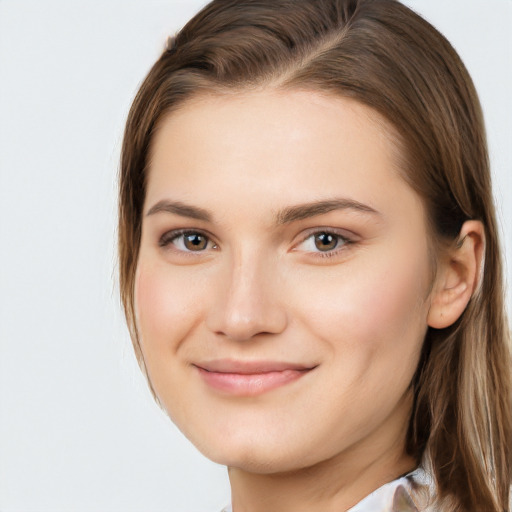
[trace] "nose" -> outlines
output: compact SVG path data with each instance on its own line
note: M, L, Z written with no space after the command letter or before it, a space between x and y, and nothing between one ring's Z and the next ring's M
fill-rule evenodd
M256 256L252 255L247 257L238 257L223 269L222 282L213 298L213 305L207 316L207 326L210 331L236 341L246 341L262 334L280 334L287 326L287 316L282 297L281 284L274 265L267 263Z

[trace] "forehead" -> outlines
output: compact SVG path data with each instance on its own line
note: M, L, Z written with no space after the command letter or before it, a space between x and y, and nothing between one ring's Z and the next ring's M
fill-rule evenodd
M228 148L230 153L237 149L246 150L251 142L261 147L264 143L271 151L277 144L302 142L309 140L320 148L322 144L311 135L318 135L324 143L339 142L337 138L346 128L355 135L361 132L374 139L371 143L379 142L380 148L388 152L399 152L400 136L391 124L375 110L351 98L319 91L305 90L287 90L268 88L253 90L246 90L223 92L208 92L200 93L178 105L160 120L152 140L150 155L153 164L156 151L161 142L169 142L170 135L175 140L183 140L193 132L193 137L201 137L203 142L211 141ZM240 139L235 138L236 132L240 135ZM299 151L301 146L297 145L295 149ZM249 140L246 135L253 135ZM302 148L309 149L309 145Z
M220 207L226 209L226 200L233 206L239 200L245 205L249 203L278 207L283 203L297 203L343 195L377 208L385 203L393 204L404 199L402 195L415 194L400 176L398 164L400 157L395 130L383 117L368 107L348 98L308 91L261 90L228 94L202 95L185 103L162 120L152 142L146 203L164 199L166 194L171 194L181 200L194 199L214 205L216 197Z

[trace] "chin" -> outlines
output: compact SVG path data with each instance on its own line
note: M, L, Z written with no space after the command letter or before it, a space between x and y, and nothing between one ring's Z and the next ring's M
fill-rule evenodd
M204 456L216 463L230 467L238 468L248 472L259 474L269 474L293 471L314 464L314 460L307 460L306 454L301 458L301 447L283 444L283 437L273 440L260 435L252 437L246 436L216 436L216 438L204 437L200 441L189 436L189 439Z
M274 454L267 456L259 450L254 450L248 450L238 453L232 453L231 449L229 454L225 452L211 453L203 452L205 456L214 462L232 468L237 468L249 473L258 474L271 474L284 473L300 469L297 464L296 454L293 459Z

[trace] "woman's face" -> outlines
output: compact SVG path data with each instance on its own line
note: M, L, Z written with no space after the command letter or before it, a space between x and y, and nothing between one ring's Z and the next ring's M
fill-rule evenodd
M173 421L204 454L220 463L257 472L273 473L306 467L336 457L370 458L388 449L402 453L411 405L410 383L416 368L427 327L430 281L425 212L418 196L399 175L392 129L372 110L348 99L309 92L281 92L270 90L193 99L164 120L154 139L142 225L142 237L135 286L137 319L143 354L152 385Z

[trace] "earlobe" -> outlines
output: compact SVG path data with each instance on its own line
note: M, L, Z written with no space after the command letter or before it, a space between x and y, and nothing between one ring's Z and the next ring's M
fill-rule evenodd
M471 220L464 223L460 232L457 244L449 250L439 265L436 279L431 296L431 302L427 320L429 326L438 329L446 328L455 323L462 314L479 285L483 271L483 263L485 251L485 237L483 224L479 221Z

